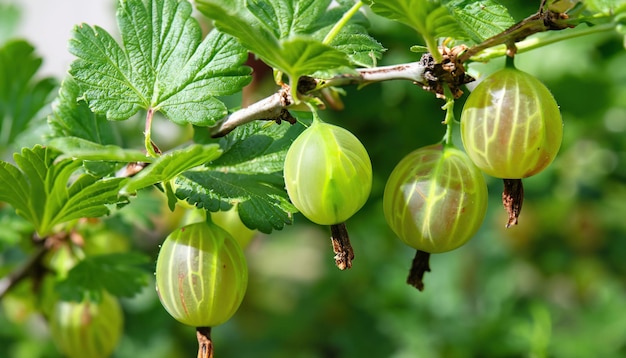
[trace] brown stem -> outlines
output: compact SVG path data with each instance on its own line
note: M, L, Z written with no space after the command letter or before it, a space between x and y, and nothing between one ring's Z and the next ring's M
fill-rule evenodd
M4 277L0 281L0 300L13 288L24 279L28 277L32 273L36 271L38 266L40 265L41 261L48 249L45 245L40 245L24 265L18 268Z
M341 223L339 224L331 225L331 240L335 257L334 257L336 265L340 270L344 270L352 267L352 261L354 258L354 254L349 238L348 232L345 223Z
M210 337L211 331L211 327L197 327L196 329L198 344L198 353L197 358L213 358L214 354L213 353L213 345L212 341Z
M499 45L506 44L509 49L514 51L514 44L536 33L552 30L561 30L573 26L562 21L568 17L564 14L540 8L538 12L513 25L504 31L470 48L459 57L459 62L464 62L485 49Z
M424 287L423 278L425 273L431 271L429 264L430 253L425 252L420 250L417 250L412 263L407 280L408 284L416 288L420 291L424 291Z
M521 179L503 179L504 188L503 188L502 199L503 205L509 216L506 226L507 228L518 224L518 220L522 207L524 196L523 184Z

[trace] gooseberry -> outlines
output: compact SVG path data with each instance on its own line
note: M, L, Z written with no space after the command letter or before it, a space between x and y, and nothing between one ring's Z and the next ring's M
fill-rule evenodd
M431 145L413 151L400 161L389 176L384 192L383 208L386 221L397 236L408 245L418 250L430 253L440 253L455 249L463 245L477 232L485 217L487 205L487 188L483 175L470 160L464 152L455 148L439 145Z
M469 95L463 109L461 117L461 131L463 144L471 160L484 172L497 178L519 179L531 176L541 171L553 161L559 149L562 138L562 120L557 103L546 86L530 74L511 67L506 67L485 78Z
M367 151L358 139L346 129L315 119L311 125L292 143L286 155L284 166L284 175L287 192L294 206L306 217L313 222L322 225L332 225L344 222L358 211L366 202L370 194L372 182L372 167Z
M50 333L56 345L68 358L81 358L85 357L102 358L109 357L118 344L123 328L123 315L118 299L104 291L99 302L94 302L87 300L81 302L59 301L55 304L50 317Z
M208 222L198 222L179 228L169 235L161 246L156 265L156 285L160 301L169 314L181 323L196 327L212 327L225 322L237 311L243 299L247 287L248 273L246 260L240 246L230 234L215 224Z

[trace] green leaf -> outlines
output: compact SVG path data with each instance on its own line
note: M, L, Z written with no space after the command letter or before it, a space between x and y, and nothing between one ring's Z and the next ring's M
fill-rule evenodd
M63 82L59 91L57 99L53 103L53 113L48 118L48 123L52 130L52 137L75 137L101 144L116 144L116 135L112 128L113 128L104 115L99 115L92 112L86 102L78 97L81 95L79 86L75 80L71 77L67 77Z
M269 233L274 229L282 229L285 224L292 224L292 213L298 212L289 201L284 188L284 181L281 174L259 174L253 175L219 172L206 168L202 170L185 172L182 176L177 178L176 183L177 187L176 192L177 197L184 198L192 204L210 211L226 211L237 202L240 217L243 223L250 229L256 229L264 233Z
M382 58L382 53L386 50L379 42L367 34L366 29L359 25L347 25L333 40L329 45L348 55L351 63L363 67L373 67L377 65L378 60Z
M35 75L41 65L42 61L34 52L34 48L24 40L9 41L0 48L0 155L11 144L15 141L17 137L28 129L31 123L50 100L50 95L56 86L56 80L49 78L35 80Z
M212 0L198 0L198 10L214 20L217 28L236 37L244 46L273 68L286 74L292 86L303 75L309 75L317 71L326 70L351 65L370 66L380 57L383 50L382 46L369 36L361 24L350 22L352 27L341 32L342 36L338 36L331 44L324 44L323 39L348 7L343 3L339 8L329 9L330 0L260 0L244 2L240 1L227 2ZM349 39L345 37L350 33L359 35L355 44L349 44Z
M221 157L202 168L185 172L175 180L175 192L177 197L199 207L211 211L226 210L237 203L241 220L247 227L268 233L275 229L281 229L292 222L292 214L297 211L289 201L284 185L282 174L284 158L291 143L304 129L301 124L287 125L253 123L238 128L219 142L224 151Z
M21 17L20 10L15 4L11 3L0 3L0 44L2 44L14 35L16 29L19 23Z
M479 1L471 0L456 0L448 3L447 6L450 11L457 22L467 35L467 38L479 43L505 30L514 24L515 21L508 12L507 8L492 0L483 0Z
M413 28L427 40L447 37L458 38L462 38L466 36L448 10L439 0L374 0L370 6L372 10L379 15L405 24Z
M32 149L24 148L21 153L15 153L14 158L17 167L5 162L0 162L0 200L6 202L14 207L17 214L31 222L40 236L44 237L52 233L54 227L58 224L85 217L100 217L110 213L107 205L120 203L124 200L118 196L119 187L127 178L99 178L86 174L76 173L82 165L81 161L70 159L56 160L59 153L51 148L37 146Z
M203 126L212 125L227 114L227 107L215 97L239 92L251 80L250 69L243 65L248 53L233 39L215 31L210 32L202 42L200 25L191 15L191 6L187 1L169 0L151 0L133 1L121 0L118 7L117 18L124 46L123 48L102 28L83 25L75 28L70 44L70 52L78 58L70 66L70 73L79 84L92 111L103 114L110 120L125 120L141 109L160 111L172 121L181 124L190 123Z
M129 149L125 149L115 145L104 145L80 138L74 137L61 137L50 140L48 146L56 149L63 153L62 158L75 158L83 160L121 162L125 163L134 162L151 162L156 159L148 156L141 151Z
M150 273L147 268L150 261L147 256L137 253L116 253L103 255L89 256L81 261L69 271L67 277L56 284L56 290L62 300L73 301L80 301L87 297L98 301L103 289L118 297L132 297L141 291L143 287L148 286Z
M221 153L219 146L214 144L206 145L195 144L182 149L173 151L163 155L158 158L150 165L141 171L135 176L129 180L123 190L129 193L135 192L139 189L150 186L157 183L168 181L183 172L190 169L207 163L219 157Z

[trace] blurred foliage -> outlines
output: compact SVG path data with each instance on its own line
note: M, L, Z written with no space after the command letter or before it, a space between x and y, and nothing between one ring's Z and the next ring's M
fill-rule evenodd
M488 177L490 196L488 217L476 237L458 251L431 256L431 272L426 275L424 293L404 284L414 252L400 242L386 226L382 212L382 194L387 176L402 157L414 149L439 141L444 134L442 102L409 82L380 83L360 89L346 87L345 108L342 112L324 111L324 120L345 126L361 139L371 155L375 174L373 192L367 205L347 223L356 256L353 268L342 273L334 267L327 228L314 226L298 215L294 225L268 235L258 235L249 246L250 286L242 307L232 320L212 331L217 357L425 357L626 357L626 219L626 140L626 55L620 35L608 33L569 40L517 56L517 67L538 77L550 88L562 109L565 138L558 158L546 171L525 181L526 197L519 226L505 230L506 214L500 204L501 181ZM162 358L193 357L197 353L194 330L177 323L161 307L152 283L134 298L122 300L126 318L124 337L113 357ZM106 254L107 247L140 250L155 259L160 241L182 221L182 211L169 212L161 194L143 190L128 208L88 229L87 242L94 236L94 250ZM58 357L42 315L35 312L39 298L33 294L36 282L27 279L0 302L0 355L13 358ZM29 252L28 226L3 209L0 237L0 277L22 262ZM383 56L382 65L418 60L418 55L407 50L420 41L404 26L374 17L371 34L390 50ZM535 12L534 2L506 2L516 20ZM475 68L487 74L502 64L498 60ZM101 243L103 233L110 233L110 246ZM460 112L463 97L456 108Z

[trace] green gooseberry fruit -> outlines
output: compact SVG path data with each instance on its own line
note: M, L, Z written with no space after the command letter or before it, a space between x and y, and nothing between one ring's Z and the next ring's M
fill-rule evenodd
M506 67L485 78L470 94L464 106L461 117L461 132L463 144L471 160L484 172L495 177L509 179L519 179L528 177L538 173L548 166L556 156L561 144L563 132L563 124L557 103L547 87L532 75L511 67Z
M293 142L286 155L284 166L284 177L287 191L293 205L306 217L313 222L322 225L332 225L344 222L357 212L366 202L370 194L372 182L372 168L369 156L366 150L359 140L346 129L315 119L311 125Z
M59 301L53 307L50 318L50 333L57 347L69 358L81 358L85 357L96 358L104 358L109 357L116 347L120 339L123 328L123 314L118 299L106 292L103 291L100 302L94 302L87 300L81 302Z
M170 315L181 323L195 327L213 327L223 323L232 317L239 307L244 297L247 286L248 274L246 259L239 245L229 233L215 224L207 222L200 222L185 226L174 231L166 238L160 249L156 266L156 285L161 303Z
M463 245L477 232L485 217L487 205L487 188L483 175L470 160L465 153L455 148L432 145L413 151L400 161L389 176L384 192L383 207L386 221L395 234L408 245L418 250L430 253L440 253L455 249Z

